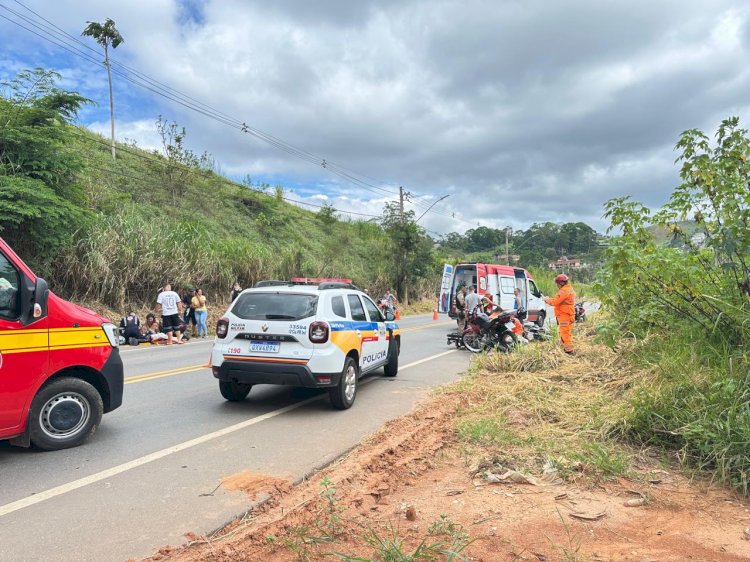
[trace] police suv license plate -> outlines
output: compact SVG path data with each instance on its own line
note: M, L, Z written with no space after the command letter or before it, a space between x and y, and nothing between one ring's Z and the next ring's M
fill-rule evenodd
M250 345L250 352L273 353L278 353L280 349L280 342L253 341Z

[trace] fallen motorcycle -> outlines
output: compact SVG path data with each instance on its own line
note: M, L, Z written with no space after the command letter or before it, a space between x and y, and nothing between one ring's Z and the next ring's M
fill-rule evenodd
M539 326L533 322L524 322L523 327L524 331L523 336L529 341L548 341L551 337L549 329L545 326Z
M469 324L462 334L461 339L464 346L473 353L479 353L486 350L496 349L503 352L510 352L517 343L517 336L513 333L515 310L503 311L483 322L477 315L470 315ZM484 329L481 328L484 322Z
M583 322L586 320L586 316L585 301L575 303L575 323Z

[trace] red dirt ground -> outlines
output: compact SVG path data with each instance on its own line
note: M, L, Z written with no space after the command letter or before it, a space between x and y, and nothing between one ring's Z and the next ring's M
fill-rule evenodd
M460 396L442 396L425 403L406 416L389 423L346 456L308 480L294 487L275 477L244 472L223 480L225 488L246 490L250 499L271 496L241 521L234 521L210 538L187 533L188 544L177 549L165 547L148 559L154 561L211 562L321 560L342 559L325 555L335 552L380 561L377 550L362 538L372 529L380 538L397 537L403 541L403 550L414 549L425 537L430 544L464 532L473 540L461 555L476 562L584 560L599 561L750 561L750 502L725 489L689 481L678 472L644 469L644 479L611 481L598 484L587 482L552 485L490 484L472 472L454 438L452 418ZM331 503L323 497L321 481L326 476L335 492ZM434 524L444 516L442 530ZM333 540L320 542L327 534Z

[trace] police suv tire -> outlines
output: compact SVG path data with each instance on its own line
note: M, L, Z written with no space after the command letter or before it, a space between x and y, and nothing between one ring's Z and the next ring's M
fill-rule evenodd
M332 404L335 409L344 410L350 408L355 401L358 385L359 372L356 363L352 357L347 357L345 361L341 377L337 386L329 389L329 397Z
M384 375L387 377L393 377L397 376L399 363L398 359L399 357L400 347L396 339L392 338L390 341L388 355L388 361L384 368Z
M545 311L541 311L536 321L535 320L536 325L540 327L540 328L544 326L545 321L546 317L546 313Z
M103 401L98 391L86 381L73 377L63 377L53 380L41 388L32 401L29 416L29 437L32 444L39 449L48 451L57 450L78 446L96 431L103 414Z
M226 381L220 380L219 385L220 393L226 400L235 402L238 401L243 401L248 395L252 387L252 384L246 384L235 381Z

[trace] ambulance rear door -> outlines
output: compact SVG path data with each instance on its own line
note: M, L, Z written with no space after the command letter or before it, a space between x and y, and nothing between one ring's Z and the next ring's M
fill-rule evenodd
M450 264L444 264L438 303L438 311L441 313L448 313L453 305L455 296L456 289L453 287L454 277L454 267Z

